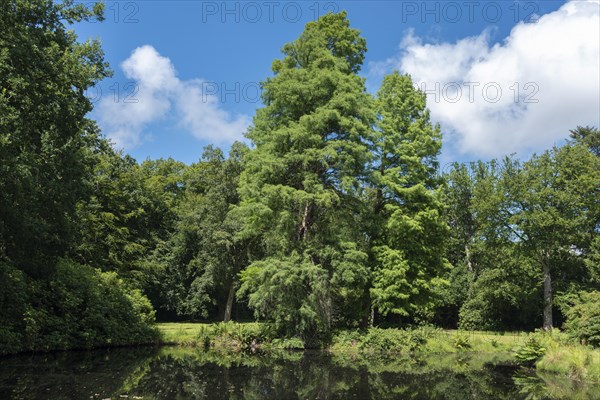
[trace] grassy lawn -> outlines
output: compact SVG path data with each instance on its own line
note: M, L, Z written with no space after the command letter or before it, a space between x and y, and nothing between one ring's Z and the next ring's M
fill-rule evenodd
M485 351L489 352L502 351L510 351L524 343L527 338L527 332L501 332L479 331L447 330L443 330L438 335L445 335L448 340L447 343L456 344L465 338L475 351ZM445 349L441 348L442 352L446 352L451 349Z
M165 343L179 343L177 344L189 343L196 340L199 336L203 329L205 329L214 324L207 323L158 323L157 326L162 336Z
M174 344L192 347L205 347L209 346L225 350L239 350L244 346L254 341L266 344L261 323L253 322L247 322L243 323L231 322L226 323L220 322L218 323L159 323L157 326L161 334L163 343L168 344Z
M326 349L333 354L345 357L364 357L369 360L382 354L408 355L412 353L439 355L455 353L493 353L513 359L515 350L527 343L530 334L523 332L500 332L445 330L429 328L418 328L413 330L387 329L374 328L366 332L356 331L341 331L336 333ZM264 333L264 325L255 322L243 323L158 323L157 327L161 333L163 343L183 346L211 348L217 350L238 352L256 344L265 350L275 349L303 348L301 339L274 339ZM536 364L537 370L555 373L573 379L585 381L600 381L600 350L570 342L562 332L554 331L541 336L541 344L545 349L545 354Z
M431 336L422 350L426 352L437 353L451 353L463 350L486 352L503 352L510 351L524 342L528 335L523 332L496 332L474 331L442 330L436 330ZM222 335L239 336L241 331L255 331L260 328L260 323L231 323L227 324L219 323L161 323L157 324L163 338L163 343L189 345L197 345L203 335L217 336ZM342 340L337 345L333 345L330 349L336 351L342 350L349 345Z

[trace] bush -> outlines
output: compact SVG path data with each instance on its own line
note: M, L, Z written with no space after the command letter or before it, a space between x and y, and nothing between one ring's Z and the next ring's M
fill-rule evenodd
M221 350L232 351L248 350L253 351L260 345L266 343L272 339L272 331L268 324L253 322L255 323L239 323L230 321L229 323L221 322L214 324L200 326L195 341L190 341L189 343L183 342L185 344L195 345L199 344L205 348L213 347Z
M20 351L57 350L100 347L110 345L126 345L156 342L158 338L158 333L154 326L154 311L148 299L138 290L131 289L114 273L104 273L68 260L60 260L51 276L46 279L34 280L2 266L2 282L13 282L12 291L1 291L2 313L1 318L4 326L8 326L7 333L0 330L0 353L12 353ZM11 312L5 303L15 307ZM13 324L4 325L5 319ZM5 316L8 311L15 315Z
M266 342L268 339L268 335L262 324L258 323L235 323L229 322L231 327L228 334L241 343L241 349L253 351L258 344Z
M522 345L517 348L515 356L518 362L522 364L532 366L540 359L545 355L546 349L543 345L538 333L534 334L530 334L527 340Z
M409 330L389 329L371 328L364 337L358 347L364 351L389 352L397 352L397 353L417 351L427 343L427 332L424 330Z
M565 329L568 335L581 343L591 345L595 347L600 347L600 291L593 291L591 292L581 292L572 302L572 306L564 310L566 317Z
M454 346L459 350L468 350L472 348L471 342L469 336L466 335L458 332L454 339Z
M363 333L358 330L340 330L335 333L332 338L332 345L334 346L339 345L345 347L352 347L357 345L361 341L363 337Z

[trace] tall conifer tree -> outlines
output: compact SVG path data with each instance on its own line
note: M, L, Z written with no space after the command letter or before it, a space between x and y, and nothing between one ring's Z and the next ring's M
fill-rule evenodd
M284 46L283 58L273 63L274 76L263 82L265 107L258 111L248 135L257 148L249 155L241 183L242 204L240 211L247 221L245 233L262 236L262 259L251 264L243 274L241 293L249 296L249 305L260 315L275 321L278 327L290 334L300 335L309 340L321 337L328 332L332 324L344 319L348 312L361 297L368 279L366 263L367 254L360 249L362 237L355 227L360 204L359 195L366 165L371 155L367 143L372 121L371 97L365 92L364 79L357 75L366 52L366 43L357 30L350 28L345 13L327 15L307 24L305 30L297 40Z

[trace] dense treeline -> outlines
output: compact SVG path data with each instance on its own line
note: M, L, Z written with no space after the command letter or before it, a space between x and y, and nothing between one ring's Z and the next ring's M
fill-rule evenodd
M578 302L579 291L599 289L598 261L600 217L600 162L597 144L600 134L596 129L579 127L571 132L570 140L563 146L554 148L523 162L508 157L501 161L479 162L462 165L456 164L446 177L445 202L447 206L447 220L451 228L449 258L455 267L449 278L451 285L446 290L441 308L452 321L468 329L515 329L560 326L564 318L564 312Z
M94 192L100 185L97 179L103 160L113 152L100 135L95 122L85 117L93 108L84 91L110 74L98 41L78 42L73 32L66 29L65 24L102 16L102 5L90 9L67 0L58 5L48 1L2 1L0 8L0 353L28 350L78 348L156 341L157 334L153 326L154 311L150 302L139 290L107 268L98 269L103 261L80 264L78 258L86 260L90 250L99 247L100 232L85 235L94 225L90 215L110 221L110 216L99 210ZM120 192L107 193L115 208L128 216L136 211L120 200ZM141 235L127 242L142 242L145 238ZM109 242L108 256L116 249ZM110 228L107 222L101 228Z
M395 72L385 77L377 94L369 94L359 73L366 50L366 40L350 27L345 13L326 15L308 24L299 38L283 47L283 58L273 62L273 76L263 81L263 103L246 135L252 145L234 143L227 157L220 149L207 146L198 162L188 166L171 159L148 160L141 163L113 149L86 115L92 108L83 91L110 74L98 42L79 43L63 23L102 16L101 5L92 10L67 2L13 0L2 4L0 45L0 318L0 352L150 342L156 337L151 325L156 311L160 320L202 320L259 319L269 321L281 335L299 336L309 344L328 339L334 329L384 325L402 326L434 323L446 327L501 330L559 326L567 315L578 328L595 311L600 285L600 185L599 130L580 127L572 131L570 141L523 162L513 159L456 165L445 174L440 174L437 159L441 149L441 128L431 123L425 95L415 88L410 76Z

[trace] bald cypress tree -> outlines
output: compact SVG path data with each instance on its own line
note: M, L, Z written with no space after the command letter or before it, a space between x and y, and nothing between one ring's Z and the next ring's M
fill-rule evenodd
M258 315L274 321L279 329L288 334L299 335L309 341L321 338L328 333L332 324L351 323L352 309L359 303L368 280L367 258L360 230L356 229L356 221L360 212L362 183L371 154L367 144L373 117L371 97L365 92L364 79L357 75L364 58L366 43L357 30L350 28L345 13L326 15L308 24L299 38L283 47L283 57L272 64L274 76L263 82L263 100L266 106L259 110L247 135L257 147L248 157L240 185L242 203L238 211L247 221L242 235L260 236L261 249L254 249L256 260L243 273L240 294L248 296L249 304Z
M448 228L443 218L443 205L440 197L441 181L437 174L438 165L437 158L442 146L440 128L430 122L429 111L426 107L426 94L414 88L411 77L395 72L385 77L377 96L376 105L377 122L374 134L374 148L375 158L372 168L373 227L371 231L371 254L374 261L372 287L370 291L373 307L385 316L389 313L412 318L418 313L422 314L433 305L435 289L446 282L438 277L451 265L444 257L444 253Z

